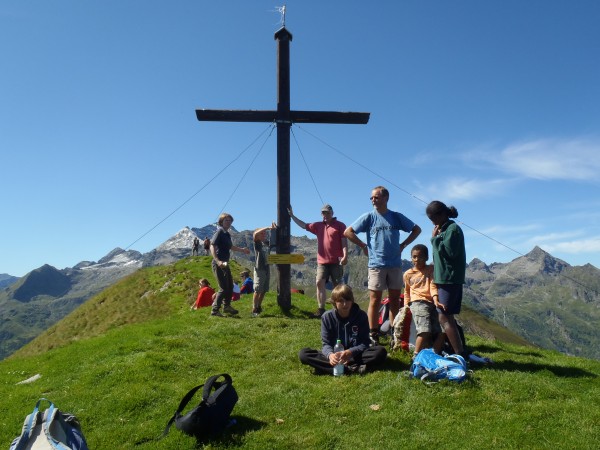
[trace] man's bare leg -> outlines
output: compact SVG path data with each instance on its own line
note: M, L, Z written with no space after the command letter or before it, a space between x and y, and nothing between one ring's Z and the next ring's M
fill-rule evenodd
M316 286L317 292L318 308L324 310L325 308L327 298L326 287L325 279L319 279L321 280L317 280Z
M395 317L398 313L400 308L400 298L401 290L395 290L389 289L389 302L390 308L389 312L390 316L390 323L393 324Z

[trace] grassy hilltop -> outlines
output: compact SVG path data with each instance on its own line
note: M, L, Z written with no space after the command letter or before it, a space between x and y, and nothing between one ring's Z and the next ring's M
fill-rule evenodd
M480 321L473 327L485 332L466 336L476 353L494 359L494 366L475 368L470 380L460 385L441 383L429 386L405 377L410 357L400 353L391 354L382 371L339 379L314 375L297 361L298 350L305 346L320 347L319 322L307 318L315 307L315 299L293 294L293 309L287 317L277 308L275 294L266 295L264 317L250 318L251 299L247 296L234 304L241 314L234 318L209 317L209 309L191 312L188 307L195 299L198 278L213 280L207 257L183 259L174 265L142 269L94 297L9 358L0 362L0 391L3 413L0 417L0 442L7 448L39 397L49 397L60 409L77 414L91 449L195 449L196 442L173 427L166 438L156 441L185 393L209 376L224 372L231 374L240 399L232 414L238 422L219 439L206 441L200 447L219 448L282 449L290 448L329 449L437 448L596 448L600 439L600 362L508 342ZM37 374L42 378L28 384L16 384ZM198 396L189 405L198 404Z

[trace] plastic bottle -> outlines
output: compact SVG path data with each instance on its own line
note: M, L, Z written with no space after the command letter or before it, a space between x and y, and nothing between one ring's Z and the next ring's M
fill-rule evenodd
M338 364L334 366L333 373L334 376L340 376L344 374L344 364ZM338 339L334 347L334 353L338 353L344 351L344 347L341 342L342 341Z

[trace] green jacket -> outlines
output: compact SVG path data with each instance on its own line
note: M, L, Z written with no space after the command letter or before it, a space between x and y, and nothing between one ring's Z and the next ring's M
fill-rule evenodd
M466 264L466 256L463 231L454 221L450 220L441 227L441 233L431 239L433 253L434 271L434 282L437 284L464 284L465 280Z

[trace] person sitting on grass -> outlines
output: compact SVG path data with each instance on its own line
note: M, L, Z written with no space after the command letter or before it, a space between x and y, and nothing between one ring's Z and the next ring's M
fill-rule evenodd
M438 306L438 292L437 287L433 281L433 265L428 265L428 248L422 244L416 244L411 251L411 260L414 266L403 274L403 279L405 288L404 301L409 306L415 325L417 335L415 345L415 355L423 348L434 348L435 352L440 353L444 337L439 321L436 306Z
M244 295L245 294L251 294L254 292L253 281L248 270L245 270L240 273L240 277L242 281L243 279L240 289L240 294Z
M215 294L214 289L210 285L209 281L205 277L199 281L200 290L199 289L196 301L195 302L190 309L196 310L201 307L211 306L214 300Z
M322 351L304 347L299 353L300 362L314 368L316 374L333 374L334 365L341 363L345 365L348 372L362 374L383 363L387 355L385 348L379 345L370 347L369 328L369 323L367 315L355 302L352 290L348 285L340 284L333 288L331 299L334 308L325 312L321 319ZM336 353L332 350L339 339L346 350Z

